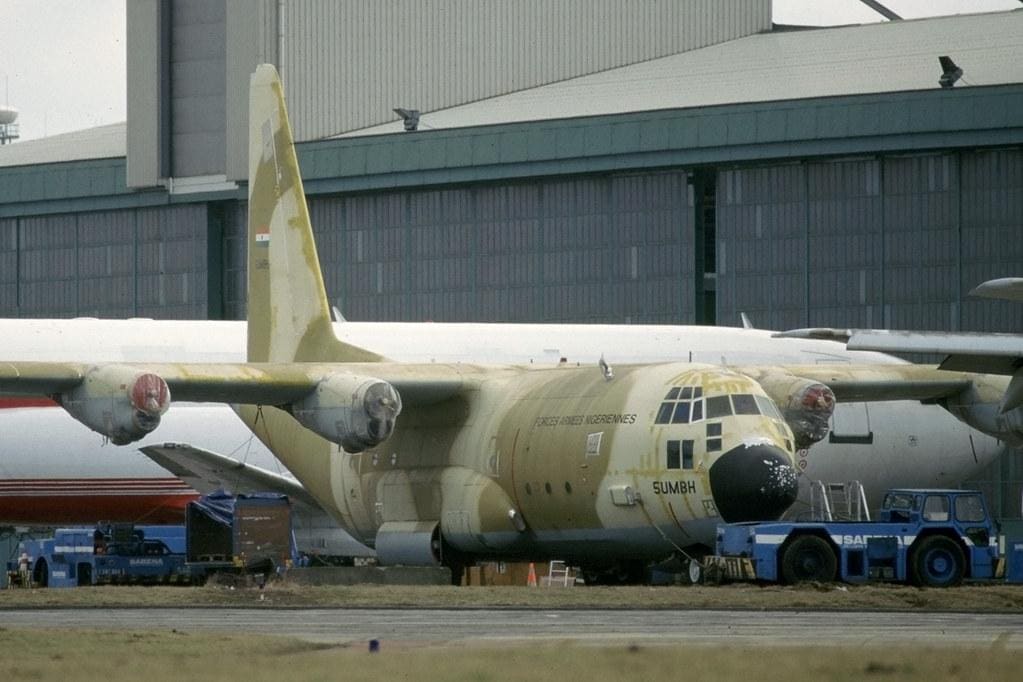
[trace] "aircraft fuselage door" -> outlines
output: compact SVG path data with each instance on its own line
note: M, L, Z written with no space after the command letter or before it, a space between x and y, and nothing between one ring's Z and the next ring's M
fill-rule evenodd
M864 403L836 403L831 423L831 430L829 434L829 442L834 443L857 444L873 444L873 433L870 427L870 418L868 405Z
M846 444L859 444L868 445L873 443L873 433L870 426L870 416L868 403L861 403L836 402L830 425L830 431L828 437L829 443ZM849 360L818 360L818 364L849 364Z

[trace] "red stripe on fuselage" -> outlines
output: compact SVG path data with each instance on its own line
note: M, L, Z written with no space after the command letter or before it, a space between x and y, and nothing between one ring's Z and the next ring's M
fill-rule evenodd
M0 409L29 408L47 408L58 407L58 404L52 400L47 398L21 397L0 397Z

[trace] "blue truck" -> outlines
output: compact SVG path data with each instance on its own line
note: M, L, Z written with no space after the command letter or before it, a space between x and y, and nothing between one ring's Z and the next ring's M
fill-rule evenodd
M203 583L210 574L221 572L244 574L268 573L291 564L296 556L290 504L286 496L275 494L232 495L218 491L190 503L186 510L186 524L166 526L101 523L94 527L57 529L51 538L23 541L18 550L30 567L25 576L21 570L21 558L8 564L8 584L45 587L68 587L105 584Z
M185 565L185 526L135 526L131 524L113 524L103 523L94 527L57 529L51 538L23 541L19 549L31 562L30 579L34 585L44 587L68 587L121 582L145 583L189 581L190 577ZM20 573L12 570L9 574L17 585L22 579Z
M887 491L877 521L763 522L720 525L717 530L716 553L705 560L705 580L750 580L787 583L840 581L856 584L878 580L932 587L950 587L965 581L1023 582L1023 540L1000 537L996 523L991 519L983 495L978 491L938 489L894 489Z
M97 532L95 537L92 575L94 584L124 584L189 583L200 580L202 576L191 567L187 566L185 555L186 534L184 526L148 526L110 525L102 532Z

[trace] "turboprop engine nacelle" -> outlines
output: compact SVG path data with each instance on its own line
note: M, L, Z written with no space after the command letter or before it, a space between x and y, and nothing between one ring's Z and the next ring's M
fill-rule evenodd
M780 408L787 423L792 430L797 450L807 448L823 439L829 433L829 422L833 414L836 400L833 392L827 385L808 379L787 374L762 376L758 381Z
M346 374L335 374L324 378L308 396L291 404L291 413L301 424L324 438L341 446L348 452L355 453L375 446L386 440L393 432L397 415L401 412L400 396L391 384L376 378Z
M72 390L57 396L59 402L73 417L93 430L107 437L115 444L122 445L137 441L156 429L170 404L171 398L168 384L158 375L123 366L108 365L88 370L81 384Z
M1023 406L1012 406L1005 401L1012 395L1012 385L1008 391L1000 381L1004 378L982 375L974 375L972 387L957 395L944 399L943 406L962 421L975 428L999 439L1015 447L1023 446Z

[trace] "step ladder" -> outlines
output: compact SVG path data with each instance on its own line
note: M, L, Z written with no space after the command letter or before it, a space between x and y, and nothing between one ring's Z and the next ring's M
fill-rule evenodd
M542 583L547 587L555 586L566 587L574 584L574 579L571 575L571 570L564 561L556 561L550 561L549 566L548 575L542 579Z
M810 488L810 503L812 520L819 521L870 521L870 514L866 501L864 488L859 481L850 481L842 483L828 483L821 481L813 481Z

